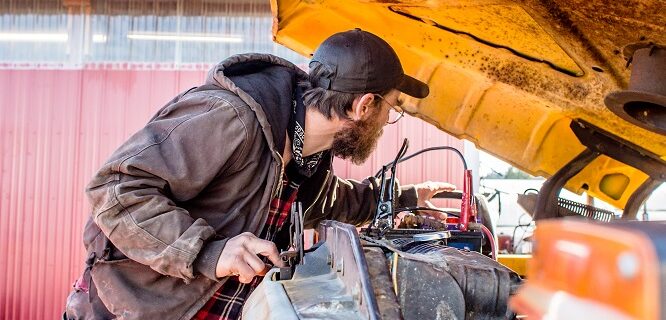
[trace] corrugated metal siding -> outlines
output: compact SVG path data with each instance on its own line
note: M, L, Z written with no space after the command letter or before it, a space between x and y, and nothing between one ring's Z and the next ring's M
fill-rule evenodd
M90 71L20 71L2 70L0 74L1 95L3 99L0 127L1 136L0 183L0 319L44 319L56 317L62 310L69 286L82 267L83 249L81 243L81 230L89 209L83 194L85 183L117 145L145 122L154 111L171 97L179 88L200 82L203 72L143 71L139 72L94 70Z
M148 120L152 114L177 93L200 83L205 75L205 71L165 71L89 70L0 70L0 94L3 102L0 107L0 319L54 319L60 315L72 283L82 270L84 258L81 234L90 209L82 191L88 180L114 149ZM462 148L462 143L415 118L407 117L395 125L387 126L376 154L363 166L353 166L341 161L334 163L338 176L360 179L374 173L381 164L392 159L404 137L410 138L412 152L424 147L436 145L450 145ZM402 182L411 183L427 179L449 181L460 184L460 162L448 152L434 152L405 163L398 174Z

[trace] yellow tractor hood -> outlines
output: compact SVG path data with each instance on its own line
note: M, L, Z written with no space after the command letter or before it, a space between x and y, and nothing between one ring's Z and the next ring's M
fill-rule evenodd
M572 120L581 121L624 140L663 164L666 159L666 136L630 123L609 110L603 101L607 94L628 88L630 73L623 51L628 45L639 42L666 44L666 3L662 0L533 0L511 1L483 0L458 1L412 0L359 1L341 0L272 0L274 40L308 57L324 39L337 32L358 28L374 33L389 42L399 55L406 73L428 83L431 94L423 100L408 99L406 111L454 136L471 141L478 147L533 175L550 177L586 149L571 129ZM622 209L629 198L649 177L641 170L602 154L566 183L566 189L579 193L584 191Z

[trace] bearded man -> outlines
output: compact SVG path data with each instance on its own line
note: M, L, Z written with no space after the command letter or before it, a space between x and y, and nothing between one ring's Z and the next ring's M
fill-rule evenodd
M245 300L270 266L282 266L277 252L287 249L290 206L296 201L303 202L305 227L316 227L319 221L330 218L359 226L372 220L378 195L378 181L373 178L360 181L342 179L333 174L332 161L334 156L360 163L366 160L375 147L384 125L397 121L402 114L399 98L401 92L417 98L425 98L429 91L427 85L405 74L396 53L385 41L370 33L357 29L333 35L322 43L314 54L308 75L286 60L268 54L246 54L233 56L221 62L209 72L205 85L182 93L157 112L147 125L122 145L96 174L86 189L93 209L83 236L88 255L86 270L68 299L66 318L181 319L238 319ZM398 206L424 206L436 192L454 189L447 183L424 183L400 188Z

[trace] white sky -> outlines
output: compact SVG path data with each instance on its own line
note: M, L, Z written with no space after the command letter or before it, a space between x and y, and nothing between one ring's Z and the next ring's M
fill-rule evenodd
M511 165L483 151L479 150L479 172L481 177L487 176L493 172L493 170L503 174L511 167Z

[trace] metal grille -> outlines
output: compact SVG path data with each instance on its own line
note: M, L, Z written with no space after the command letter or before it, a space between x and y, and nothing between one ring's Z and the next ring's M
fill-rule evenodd
M437 241L439 242L427 242L416 245L406 250L406 252L414 254L423 254L436 251L439 251L447 247L443 242Z
M610 222L614 217L614 213L608 210L598 208L566 199L558 198L559 212L559 216L582 216L589 219L606 222Z

